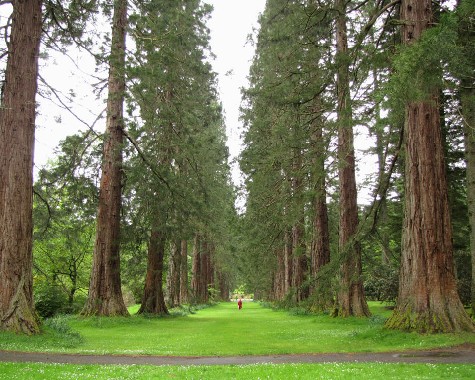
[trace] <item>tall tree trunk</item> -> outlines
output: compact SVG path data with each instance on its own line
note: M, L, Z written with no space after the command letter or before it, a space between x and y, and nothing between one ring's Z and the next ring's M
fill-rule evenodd
M200 282L201 280L200 288L201 292L200 297L200 302L207 303L209 300L209 294L208 290L209 286L213 285L213 268L211 258L212 244L205 240L202 242L201 261L201 271Z
M102 315L106 316L119 315L129 315L123 300L121 288L120 265L120 226L121 192L122 153L123 137L123 106L125 91L125 44L127 17L127 0L115 0L114 5L114 10L112 30L112 39L108 85L109 93L107 104L107 112L106 129L103 153L102 172L97 220L96 238L88 299L82 313L84 315Z
M304 239L304 221L301 217L292 228L292 247L293 257L292 264L293 268L292 287L295 292L295 300L297 303L302 301L308 297L308 288L304 287L304 283L307 272L307 266L306 249Z
M171 244L171 249L169 261L167 280L168 300L169 307L177 307L180 303L180 281L181 257L182 259L181 250L181 241L173 241Z
M293 272L292 257L292 235L290 231L286 228L284 232L284 296L288 295L292 285Z
M192 277L191 286L193 295L194 303L200 303L202 294L203 293L201 288L202 282L201 278L202 274L201 263L202 262L201 257L201 238L197 233L194 238L193 247L193 254L192 273Z
M346 18L346 0L336 0L335 4L338 14L336 24L337 41L336 50L338 69L337 77L338 115L338 155L340 188L339 243L339 249L342 256L342 262L340 272L340 283L334 315L345 317L350 316L369 316L370 314L364 295L362 276L361 251L359 242L354 240L358 224L357 195L355 173L355 163L352 112L349 83L349 71Z
M470 229L470 244L472 271L471 290L471 303L472 315L475 315L475 89L471 83L463 83L467 81L462 81L461 99L462 107L462 114L464 115L465 135L465 148L466 166L467 188L467 196L468 210Z
M465 152L466 166L468 211L470 228L470 245L472 269L471 292L471 303L472 315L475 315L475 89L473 79L469 74L475 70L475 53L472 42L475 38L475 31L470 22L470 17L474 14L464 14L460 5L467 5L466 1L461 0L458 5L459 21L459 28L458 32L459 44L464 48L467 70L467 74L461 76L460 94L461 108L461 112L463 119L465 135Z
M147 271L145 283L143 299L138 314L145 313L164 315L169 313L165 303L163 289L163 283L164 261L166 239L165 235L158 230L155 225L151 232L148 250L148 258Z
M386 196L386 190L384 186L380 186L378 196L381 201L379 215L379 225L382 226L378 228L378 238L380 242L382 251L381 254L381 262L384 266L390 263L390 252L389 239L387 227L388 214ZM375 119L377 127L375 128L376 146L376 150L378 161L378 178L380 183L382 183L385 173L385 153L384 134L383 129L378 125L381 123L380 106L379 102L376 102L375 107ZM373 73L373 89L376 94L379 89L378 71L374 68Z
M325 147L321 117L315 117L315 123L313 132L311 136L313 159L312 177L315 195L312 201L314 214L313 221L313 235L310 253L311 261L311 275L315 279L312 285L312 291L315 299L314 303L317 308L325 310L331 305L332 297L331 287L328 286L328 281L315 280L321 269L330 262L330 244L329 231L328 212L326 200L326 178L325 165L326 151ZM319 115L321 111L318 106L314 113Z
M275 249L276 261L276 268L274 272L273 281L273 300L283 300L285 296L285 263L284 265L285 257L285 251L284 247L279 247Z
M228 279L225 273L221 270L217 270L216 274L219 287L219 297L221 301L229 301L230 290L229 283Z
M448 196L440 122L438 90L434 89L426 101L409 101L406 105L405 136L405 212L403 231L399 290L396 308L386 324L390 328L423 332L435 332L474 331L474 325L464 310L457 292L454 269L451 223L449 211ZM403 0L401 6L401 17L403 21L402 36L404 44L412 44L432 22L431 0Z
M297 303L302 301L308 297L308 288L303 286L307 273L308 266L306 252L304 223L305 225L304 214L303 190L302 171L302 153L300 148L294 148L293 167L292 188L293 198L293 206L296 210L296 219L292 229L293 274L292 279L292 287L295 292L295 300ZM296 145L298 140L296 135Z
M186 240L182 240L180 250L181 255L180 268L180 304L188 303L188 247L188 243Z
M39 332L39 323L34 309L32 285L33 281L32 268L33 263L32 254L32 200L34 136L35 130L35 98L37 90L38 62L42 22L42 1L38 0L13 1L12 23L2 102L0 109L0 329L21 333L32 334Z

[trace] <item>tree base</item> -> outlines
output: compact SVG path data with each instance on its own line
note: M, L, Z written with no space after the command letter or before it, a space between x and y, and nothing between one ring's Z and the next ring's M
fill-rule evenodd
M473 322L464 310L448 310L442 313L431 310L427 310L422 312L416 313L406 309L402 310L396 308L391 316L386 322L385 327L391 329L406 331L412 331L420 333L443 333L466 332L475 332L475 326Z
M39 320L36 313L32 308L25 295L21 290L15 296L11 303L10 309L5 314L1 316L0 327L2 330L29 335L38 334L40 331L40 327Z
M142 304L137 314L148 314L162 316L169 315L169 312L167 307L164 301L157 301L154 297L153 299L149 299L144 302L142 302Z
M81 313L82 316L104 316L108 317L117 316L130 316L130 315L122 300L111 299L106 301L93 299L92 300L88 300Z

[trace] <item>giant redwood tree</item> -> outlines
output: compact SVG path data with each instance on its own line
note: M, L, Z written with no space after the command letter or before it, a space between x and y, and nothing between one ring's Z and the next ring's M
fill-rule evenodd
M42 21L42 0L30 0L13 2L13 8L11 34L8 49L8 55L0 114L0 295L0 329L30 334L39 332L38 322L34 309L32 287L33 280L32 271L32 207L33 161L35 122L35 98L37 90L38 61Z
M109 91L107 106L106 130L104 138L103 158L97 219L96 239L88 299L82 313L86 315L129 315L123 300L121 288L119 243L120 227L122 156L123 134L124 123L123 118L123 108L125 89L125 44L127 17L127 0L115 0L114 5L114 10L112 30L112 39L108 85Z
M399 291L396 308L386 325L391 328L429 332L474 331L474 326L464 309L457 292L454 271L452 236L440 119L438 91L437 86L422 86L422 75L427 75L418 67L411 77L412 83L420 85L419 92L423 97L407 100L405 107L405 142L405 214L403 228ZM403 44L415 48L422 35L433 23L432 1L428 0L403 0L401 4L402 34ZM433 71L438 70L432 66Z
M337 298L337 304L334 314L340 316L368 316L370 312L364 296L362 276L361 249L360 244L355 237L358 225L357 191L356 187L354 141L353 131L352 108L350 90L349 63L346 11L347 0L336 0L335 4L338 14L336 21L336 58L338 70L337 75L337 106L338 128L338 153L340 198L339 233L339 247L341 256L340 283Z

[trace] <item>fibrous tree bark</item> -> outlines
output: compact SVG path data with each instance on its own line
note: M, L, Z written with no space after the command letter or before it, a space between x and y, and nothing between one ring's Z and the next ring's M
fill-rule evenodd
M470 228L470 244L472 268L471 295L471 303L472 315L475 315L475 87L472 74L475 69L475 53L473 45L473 41L475 38L475 31L470 22L470 18L473 17L473 9L466 9L469 2L463 0L459 2L458 9L459 21L458 38L464 52L465 64L465 72L460 75L460 97L462 121L464 126L466 167L468 212Z
M312 199L313 214L313 233L310 253L311 263L311 275L313 279L311 290L314 299L313 304L318 309L326 309L330 306L332 299L332 292L327 280L317 279L323 267L330 262L330 240L328 214L326 199L327 194L326 189L326 178L325 165L326 151L323 133L323 122L321 116L321 107L316 107L311 139L313 160L313 167L311 173L315 195Z
M284 293L284 296L288 295L292 286L293 276L293 272L292 257L293 253L292 246L292 231L286 228L284 232L284 285L283 289Z
M212 261L212 253L214 249L213 244L208 241L205 238L202 242L202 249L200 257L201 259L201 273L200 277L201 285L200 284L201 293L200 302L207 303L209 300L209 293L208 288L214 284L214 267Z
M273 275L273 286L271 300L283 300L285 296L285 269L284 258L285 260L284 246L275 248L276 266Z
M191 287L193 295L194 302L196 303L200 302L204 298L203 294L204 292L202 288L202 271L201 264L202 266L201 251L201 238L199 234L195 234L193 244L193 251L192 274Z
M303 194L302 165L302 153L300 148L294 148L293 155L292 191L296 217L292 229L292 248L293 256L292 269L293 273L292 280L292 287L295 293L295 300L297 303L302 301L308 297L308 287L305 287L304 284L307 274L308 265L306 253L305 234L304 206L302 192Z
M181 256L180 265L180 304L184 304L188 302L188 263L188 244L187 240L182 240L180 244L180 252Z
M115 0L114 5L114 10L112 30L112 39L108 85L109 89L107 108L106 130L104 140L103 157L97 221L96 239L93 258L93 264L88 299L81 314L88 315L102 315L106 316L119 315L129 315L123 300L121 288L120 265L120 226L121 192L123 130L124 126L123 115L123 105L125 93L125 43L127 20L127 0Z
M150 235L148 250L148 260L143 299L138 314L143 314L141 313L164 315L169 314L164 298L163 285L164 262L166 238L164 234L156 227L160 224L155 223Z
M170 308L180 305L180 286L181 262L182 258L181 249L181 241L174 241L171 242L169 262L168 265L167 286L168 296L168 304Z
M405 116L405 213L403 229L399 290L396 308L386 324L390 328L423 332L435 332L474 331L474 326L464 309L457 292L454 269L451 221L449 211L448 196L439 110L438 89L431 89L424 100L410 100L406 103ZM432 5L430 0L403 0L401 4L401 17L403 21L402 34L403 44L412 45L432 23Z
M355 238L358 222L357 194L355 172L355 162L352 111L349 82L349 70L346 14L347 0L335 0L335 7L338 13L336 23L336 57L338 69L337 76L337 90L338 104L337 108L338 128L339 197L340 207L339 222L339 248L342 259L340 271L340 282L334 315L345 317L350 316L369 316L370 312L364 296L362 276L361 249L359 242Z
M230 289L229 282L227 276L225 272L217 269L216 273L217 281L219 288L219 299L223 301L229 301Z
M42 0L13 1L13 8L11 32L5 77L2 103L0 109L0 318L0 329L30 334L39 333L39 325L33 303L32 246L33 162L35 123L35 98L37 90L38 62L42 23Z

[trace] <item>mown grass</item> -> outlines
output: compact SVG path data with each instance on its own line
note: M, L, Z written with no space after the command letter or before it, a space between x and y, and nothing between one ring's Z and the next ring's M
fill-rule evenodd
M401 364L365 363L300 364L270 364L227 366L164 366L160 367L146 366L75 365L55 364L18 363L0 363L0 380L6 379L25 380L50 379L79 379L83 380L94 379L118 379L122 380L159 379L205 379L209 380L218 379L241 379L245 380L258 379L330 379L334 380L345 379L473 379L475 375L475 366L465 365Z
M263 308L258 303L246 303L240 312L233 303L223 303L186 316L159 318L143 316L133 316L126 318L98 318L64 317L59 326L67 324L72 330L58 333L56 326L46 326L43 334L31 337L26 337L0 332L0 349L9 350L101 354L167 355L176 356L214 356L301 353L340 352L376 352L409 350L451 346L464 343L475 343L475 334L445 334L425 335L388 330L384 328L384 319L390 314L381 304L371 303L374 316L370 318L353 318L339 319L324 315L303 315Z
M101 318L59 317L44 324L42 334L30 337L0 332L0 349L8 350L106 354L167 355L242 355L320 352L375 352L442 347L475 341L475 334L450 334L424 335L386 330L382 325L390 312L378 303L370 303L374 316L368 319L351 318L345 319L335 319L325 315L306 315L297 309L291 312L266 309L255 303L245 303L243 310L238 311L235 304L228 303L201 310L194 314L161 318L146 316L132 316L128 318ZM79 365L32 363L0 363L0 379L124 379L369 379L475 379L475 365L437 364L329 363L321 364L271 364L224 366L193 366Z

